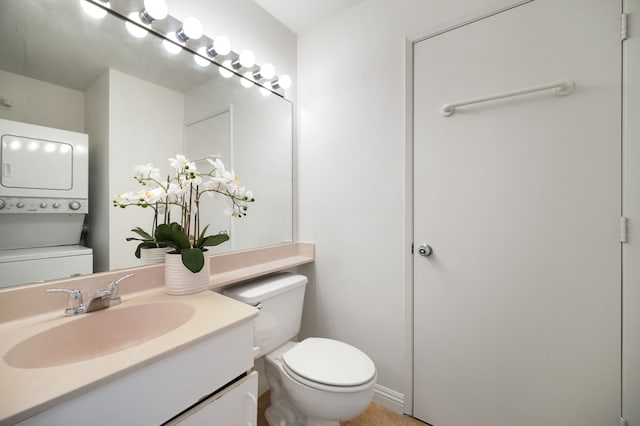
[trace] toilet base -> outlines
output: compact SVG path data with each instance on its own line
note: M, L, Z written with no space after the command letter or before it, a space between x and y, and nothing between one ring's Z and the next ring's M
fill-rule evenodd
M337 422L322 420L307 419L305 426L340 426L340 423L336 421Z
M300 426L304 425L302 417L292 405L286 400L279 399L274 401L272 398L272 403L265 411L265 418L270 426Z
M270 426L340 426L339 422L314 419L308 418L304 419L296 415L297 410L296 410L289 404L279 404L277 403L268 407L265 412L265 418Z

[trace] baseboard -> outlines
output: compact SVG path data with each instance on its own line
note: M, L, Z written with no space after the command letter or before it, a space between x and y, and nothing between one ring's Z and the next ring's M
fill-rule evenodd
M397 413L402 414L404 413L404 395L398 392L380 385L376 384L374 388L374 402L382 405L388 408Z

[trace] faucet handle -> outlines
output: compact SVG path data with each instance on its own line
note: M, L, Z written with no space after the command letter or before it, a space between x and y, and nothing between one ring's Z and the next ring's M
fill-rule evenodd
M68 304L65 310L65 316L71 316L86 312L85 311L85 307L83 303L83 299L81 291L78 289L51 288L50 288L45 290L46 293L64 292L69 294Z
M134 276L133 272L132 274L128 274L121 277L109 283L108 288L110 295L109 302L109 306L113 306L121 303L121 299L118 294L119 289L118 286L120 282L124 280Z

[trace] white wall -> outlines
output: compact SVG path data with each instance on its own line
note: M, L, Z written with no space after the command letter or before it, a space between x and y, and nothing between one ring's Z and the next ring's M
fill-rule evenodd
M82 92L5 71L0 69L0 97L10 100L14 105L10 108L0 106L0 118L51 127L73 131L84 132L84 96Z
M233 251L265 246L292 240L291 228L292 220L292 156L290 140L292 136L291 105L273 96L264 97L259 95L237 99L233 106L232 123L233 135L232 140L233 166L240 177L242 184L254 192L257 201L249 206L247 216L231 222Z
M392 391L392 408L401 409L402 394L409 393L410 385L406 380L410 366L406 357L407 325L405 314L407 306L407 265L410 260L410 238L404 237L410 217L406 216L406 207L411 197L406 188L405 95L405 42L419 34L423 35L516 2L505 0L459 0L443 2L416 0L367 0L300 35L298 42L298 190L299 240L316 242L316 263L301 270L310 276L303 321L303 334L336 338L353 344L372 356L379 372L378 383Z
M94 251L94 270L101 271L140 265L140 261L134 257L136 242L126 242L126 237L135 236L130 230L138 225L150 233L153 219L153 210L133 206L123 209L114 207L112 202L117 194L143 189L133 177L134 165L151 163L165 175L170 171L168 159L182 152L184 132L184 98L182 94L114 70L109 69L87 89L87 131L93 144L90 150L90 244Z
M184 133L184 95L165 88L114 70L109 70L109 95L109 201L117 194L141 188L133 178L134 165L150 163L161 170L163 176L170 172L168 159L182 152ZM110 207L109 233L110 241L109 254L109 270L138 265L139 261L134 256L136 243L124 241L126 237L132 236L131 229L138 226L150 232L153 218L153 210L134 207L123 209Z
M230 120L231 130L229 158L222 158L227 168L232 169L239 175L242 185L253 191L257 199L256 203L249 205L248 216L241 218L233 218L226 229L230 231L231 240L214 249L214 254L226 250L239 250L270 245L292 240L292 211L291 207L292 191L292 157L290 141L292 136L291 104L275 96L263 96L256 90L248 90L240 85L229 84L229 79L216 78L187 93L185 97L185 117L187 123L195 122L219 114L224 111L230 111ZM223 207L215 209L221 216L224 209L224 200L213 200Z
M89 229L89 245L93 250L93 271L105 271L109 269L109 217L113 208L111 204L112 196L109 191L109 71L107 70L85 90L85 127L89 137L89 213L88 217Z

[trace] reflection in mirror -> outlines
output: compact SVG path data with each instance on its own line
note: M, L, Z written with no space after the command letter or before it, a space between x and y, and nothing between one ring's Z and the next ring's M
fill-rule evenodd
M182 152L197 162L198 167L207 167L206 158L220 158L240 176L243 185L253 190L256 200L242 219L230 219L223 214L224 207L213 198L201 206L203 219L210 224L210 231L228 231L231 240L215 248L215 252L247 249L289 242L292 238L292 108L288 101L253 84L246 89L235 75L228 79L221 77L217 65L199 66L189 51L170 54L162 45L162 39L150 32L140 39L131 35L120 18L110 13L98 21L84 13L78 0L59 0L52 2L37 0L0 0L0 119L88 134L89 143L89 191L88 210L80 242L93 250L93 273L138 265L140 261L134 257L135 243L125 241L133 227L151 228L154 213L149 209L135 208L119 209L112 206L113 196L136 188L133 171L135 165L151 163L165 174L169 172L168 158ZM26 263L21 263L18 272L8 272L12 261L6 250L0 250L0 287L67 276L76 272L91 272L73 268L77 265L72 257L56 258L54 264L71 263L69 268L47 276L43 261L52 262L48 243ZM32 228L16 229L1 230L14 236L34 232ZM57 216L42 214L43 228ZM8 211L0 208L0 221L7 223ZM25 270L39 271L37 276L26 276ZM137 7L136 1L127 1Z

